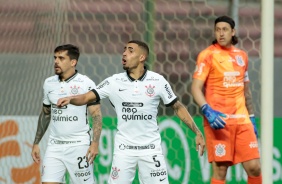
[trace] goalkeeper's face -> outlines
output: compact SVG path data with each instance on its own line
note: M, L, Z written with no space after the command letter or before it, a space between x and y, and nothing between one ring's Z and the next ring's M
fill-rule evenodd
M140 60L141 62L142 53L140 48L137 44L133 43L128 43L124 48L124 50L122 60L123 69L126 70L131 70L136 68L141 64Z
M230 25L231 24L229 24L225 22L218 22L215 26L215 36L217 41L220 46L228 48L232 45L232 38L235 34L235 29L232 29Z

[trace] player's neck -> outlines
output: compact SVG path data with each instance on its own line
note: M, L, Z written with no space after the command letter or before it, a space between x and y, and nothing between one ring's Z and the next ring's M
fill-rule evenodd
M134 79L136 80L140 78L144 73L145 71L144 67L140 68L137 68L130 71L129 70L129 75Z
M222 45L218 44L218 45L221 49L228 50L232 49L233 45L230 43L231 44Z
M68 79L73 76L76 72L76 70L68 70L70 71L65 71L67 72L63 73L59 76L61 81L64 81Z

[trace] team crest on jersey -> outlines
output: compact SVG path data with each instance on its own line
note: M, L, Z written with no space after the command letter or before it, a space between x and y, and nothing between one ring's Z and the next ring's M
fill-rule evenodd
M218 143L220 144L215 145L215 155L219 157L221 157L227 154L226 153L225 147L227 147L223 144L222 144Z
M154 96L155 92L154 90L155 86L152 86L151 84L148 86L144 86L147 88L146 92L145 92L147 96L151 97Z
M240 55L236 55L238 56L235 56L237 64L242 67L243 65L244 67L245 63L243 59Z
M79 93L79 89L80 87L75 85L74 86L70 86L71 90L71 95L77 95Z
M112 179L117 179L119 177L119 173L117 173L121 170L116 167L112 167L112 171L111 175Z

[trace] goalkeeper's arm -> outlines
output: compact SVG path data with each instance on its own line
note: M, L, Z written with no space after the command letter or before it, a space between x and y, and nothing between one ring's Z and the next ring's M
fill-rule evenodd
M252 101L252 94L249 86L249 82L245 82L244 87L245 102L246 106L247 109L250 117L250 119L253 125L255 134L256 134L256 137L258 137L258 134L256 122L254 113L254 109Z
M197 79L193 79L191 91L192 91L192 94L195 100L201 108L202 111L204 115L207 119L210 124L211 127L215 129L219 129L224 128L226 123L225 122L222 118L222 117L226 117L226 115L211 108L208 104L205 99L205 97L202 91L204 83L204 81Z

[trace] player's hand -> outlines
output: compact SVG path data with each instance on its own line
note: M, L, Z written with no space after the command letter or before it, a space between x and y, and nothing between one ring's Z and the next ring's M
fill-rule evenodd
M258 138L258 133L257 129L256 122L254 114L253 114L249 116L254 128L254 131L256 135L256 138Z
M31 155L34 161L34 162L39 163L40 163L40 149L38 144L34 144L33 146Z
M99 143L97 142L92 141L92 142L87 152L86 156L88 163L92 163L95 159L98 154L98 149Z
M58 107L62 107L67 105L70 104L70 98L68 97L64 97L66 98L61 98L57 101L57 105Z
M196 150L199 151L201 152L199 152L201 156L202 156L205 151L205 141L203 136L202 133L197 133L196 140L195 139L196 143Z
M222 113L212 109L208 104L206 104L202 106L201 109L204 115L207 119L210 125L213 129L220 129L224 128L226 123L225 122L221 117L226 117L226 115Z

